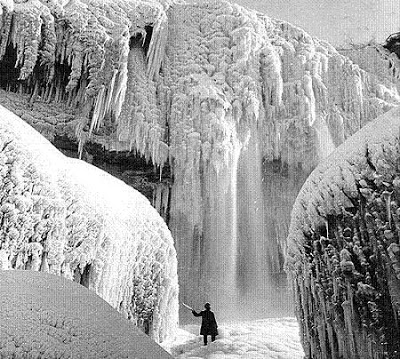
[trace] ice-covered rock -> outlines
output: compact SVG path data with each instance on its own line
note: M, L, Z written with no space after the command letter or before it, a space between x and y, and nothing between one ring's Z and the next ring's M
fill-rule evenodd
M109 358L116 358L167 359L172 357L130 322L122 317L117 311L93 292L64 278L46 273L28 271L10 270L0 272L0 357L5 358L46 358L50 359L73 358L86 358L90 359Z
M160 211L167 212L168 223L177 244L179 270L183 298L199 305L208 299L225 308L237 308L230 301L241 296L240 301L256 301L254 308L262 309L276 273L282 270L282 244L287 234L289 210L302 183L311 170L336 147L368 122L400 102L397 89L389 79L367 73L328 44L285 22L276 20L223 0L195 1L188 3L182 1L74 0L67 3L55 2L50 6L38 0L29 1L8 6L4 2L0 36L0 66L5 69L0 81L8 92L1 94L0 101L51 140L57 135L69 137L79 142L80 153L88 142L100 144L107 150L134 151L157 167L161 178L164 166L171 169L172 188L156 187L154 203ZM280 301L270 298L272 304Z
M291 215L291 222L287 243L287 269L292 280L296 305L296 313L301 329L301 338L307 358L372 358L396 358L399 352L400 274L400 173L399 169L400 149L400 108L396 108L367 125L351 137L320 165L312 173L299 193Z
M367 44L365 45L361 45L348 49L340 49L339 52L350 59L362 69L376 76L380 81L388 83L387 81L394 83L388 88L395 86L398 91L400 84L400 60L397 54L379 44ZM376 90L380 98L385 98L387 89L383 87L377 86Z
M95 292L157 341L162 341L173 334L177 324L177 303L178 290L176 253L172 237L165 223L143 195L112 176L82 161L65 157L42 136L22 120L4 108L0 108L0 269L27 269L61 275L82 284Z

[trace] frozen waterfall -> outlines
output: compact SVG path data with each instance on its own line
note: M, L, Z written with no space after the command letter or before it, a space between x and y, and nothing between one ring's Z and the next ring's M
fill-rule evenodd
M189 4L171 1L93 0L78 0L65 4L46 5L42 2L15 3L13 8L2 5L5 21L1 23L0 42L0 65L4 68L15 62L19 68L2 79L1 103L19 115L49 139L64 136L79 142L81 153L86 143L98 145L106 153L123 151L146 162L157 179L149 185L153 191L153 204L168 222L177 251L181 299L198 308L210 300L220 319L236 316L250 317L278 314L288 310L290 299L283 269L283 246L288 230L290 209L302 184L314 167L336 147L368 122L399 103L397 89L389 77L367 72L325 42L312 37L297 27L245 9L227 1L193 1ZM32 24L30 29L23 28L27 17ZM43 49L35 46L44 43Z

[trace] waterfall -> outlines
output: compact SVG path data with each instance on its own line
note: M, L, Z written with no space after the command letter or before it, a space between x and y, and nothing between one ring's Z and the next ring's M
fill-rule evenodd
M204 275L209 292L204 299L212 301L217 308L224 308L224 316L228 318L234 315L237 308L237 297L238 285L237 281L238 269L238 251L239 245L238 230L237 177L238 165L240 150L240 143L235 139L233 142L228 164L217 173L214 168L210 168L208 175L210 179L206 185L207 199L207 203L204 209L204 216L205 220L204 231L205 240L204 259L204 267L205 271Z
M161 169L166 164L171 171L172 188L165 191L169 195L155 194L155 205L165 211L177 248L181 299L198 308L209 300L221 316L270 314L285 306L286 284L282 278L283 253L281 247L287 233L291 207L304 180L320 160L368 121L399 103L396 87L386 77L369 75L326 43L310 36L297 27L244 9L228 1L195 1L161 5L155 2L118 0L108 1L69 2L62 17L42 2L34 8L16 4L17 12L6 12L0 52L0 68L16 62L21 68L3 80L5 89L16 91L18 78L27 78L27 82L18 84L18 92L31 95L31 104L40 114L25 110L23 102L5 99L7 103L50 139L58 133L78 139L80 151L86 139L115 151L133 151ZM50 115L42 109L41 98L49 103L48 109L58 109L61 117ZM62 116L64 104L82 114ZM33 21L30 29L25 29L26 18ZM36 46L43 43L44 52Z

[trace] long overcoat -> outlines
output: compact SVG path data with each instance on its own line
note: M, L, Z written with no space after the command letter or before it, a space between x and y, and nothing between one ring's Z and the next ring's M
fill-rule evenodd
M218 335L217 325L214 314L211 310L204 310L199 313L192 311L193 315L197 317L202 317L202 322L200 331L200 335L214 335L214 336Z

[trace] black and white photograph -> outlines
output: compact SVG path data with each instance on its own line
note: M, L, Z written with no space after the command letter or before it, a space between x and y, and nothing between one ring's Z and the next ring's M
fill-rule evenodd
M0 0L0 359L400 359L400 0Z

